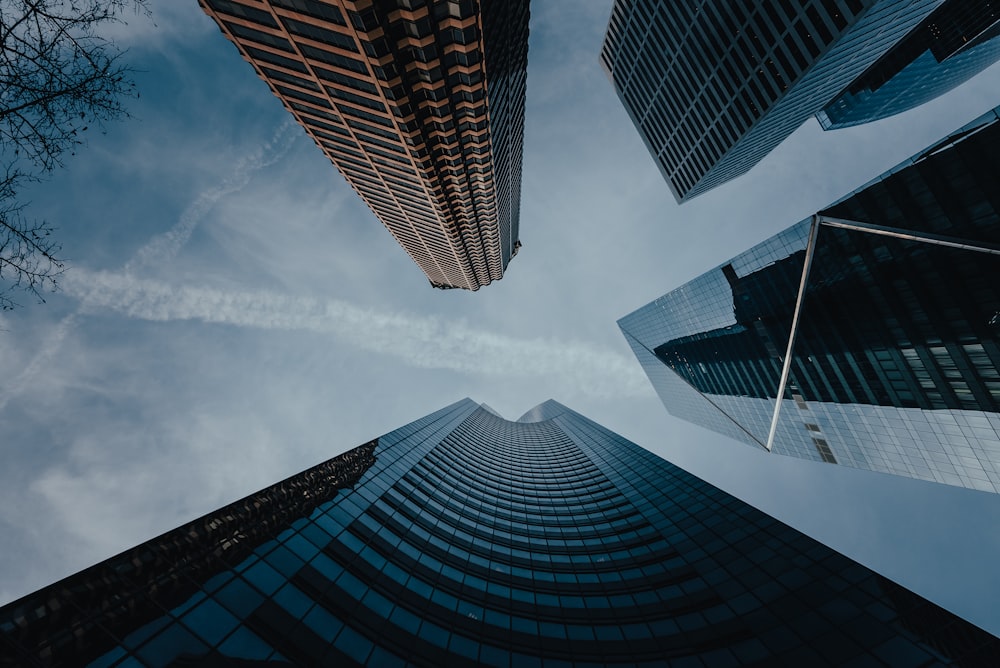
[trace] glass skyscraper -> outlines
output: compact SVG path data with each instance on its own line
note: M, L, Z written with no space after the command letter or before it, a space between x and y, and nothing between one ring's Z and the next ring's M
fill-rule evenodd
M510 260L519 251L519 213L528 38L529 0L386 0L356 2L344 0L198 0L201 6L341 173L420 268L434 287L476 290L502 277Z
M932 0L832 0L663 2L659 0L616 0L600 59L622 102L678 202L686 201L748 171L811 116L820 113L829 128L842 119L883 117L910 108L956 85L989 64L999 54L989 39L996 12L995 3L981 0ZM944 62L933 65L921 57L908 69L901 57L916 58L929 49ZM887 75L898 74L885 89L872 93ZM962 50L962 38L982 44ZM940 6L937 22L927 19ZM904 48L893 48L911 34Z
M493 665L498 666L645 665L708 666L762 665L989 666L1000 652L1000 640L551 400L512 423L467 398L0 609L0 665L37 666Z
M870 68L816 115L821 125L826 130L853 126L880 119L909 110L954 88L994 63L1000 56L1000 40L995 39L1000 32L1000 2L996 0L963 0L944 3L925 21L891 49Z
M668 410L674 415L773 452L1000 493L1000 156L1000 107L988 113L825 209L621 319L618 324Z

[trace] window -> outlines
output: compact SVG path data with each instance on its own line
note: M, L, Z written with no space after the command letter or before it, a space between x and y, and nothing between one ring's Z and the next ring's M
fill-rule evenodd
M288 30L293 34L309 38L346 50L357 52L358 50L354 40L351 36L330 30L308 23L288 18L283 18L283 21Z
M214 10L245 19L264 26L277 29L278 27L271 14L265 11L250 7L228 0L205 0L206 4Z
M292 46L288 41L280 37L258 30L250 28L231 22L223 21L223 24L236 36L242 39L264 44L283 51L294 53Z
M271 4L281 7L294 10L303 14L326 20L341 26L346 26L346 22L342 14L338 8L322 2L317 2L314 0L271 0Z

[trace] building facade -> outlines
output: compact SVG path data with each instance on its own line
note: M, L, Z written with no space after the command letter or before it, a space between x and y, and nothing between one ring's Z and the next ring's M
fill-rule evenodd
M999 653L1000 640L558 404L546 401L513 423L468 398L0 609L0 664L23 666L101 666L424 665L564 666L573 665L803 665L988 666Z
M518 233L528 34L528 0L198 0L208 14L402 246L435 287L475 290L500 278L520 246Z
M600 59L622 102L678 202L685 201L746 172L806 121L818 112L936 9L943 0L804 0L800 2L709 0L695 3L616 0L611 16Z
M993 110L809 219L803 221L620 320L618 324L668 410L676 416L777 453L1000 493L1000 198L1000 110Z
M996 0L964 0L947 2L932 13L925 21L891 49L816 115L821 125L826 130L848 127L881 119L914 108L954 88L993 64L1000 56L1000 40L995 39L1000 32L1000 3Z

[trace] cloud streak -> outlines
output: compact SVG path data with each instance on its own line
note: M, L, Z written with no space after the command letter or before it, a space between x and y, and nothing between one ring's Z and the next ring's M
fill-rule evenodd
M642 373L628 357L584 343L540 338L522 339L432 317L404 313L382 312L341 301L288 295L267 291L226 291L208 287L178 286L157 280L143 279L115 272L94 272L78 269L67 275L63 283L65 292L80 299L83 312L108 310L136 319L151 321L197 320L201 322L265 330L304 331L329 334L360 349L396 356L412 367L440 369L499 377L551 377L568 379L582 394L599 397L623 397L644 396L648 391Z
M291 121L287 121L278 127L270 140L242 159L236 165L232 174L221 183L202 192L183 212L175 225L165 232L154 237L137 251L124 267L125 273L133 273L143 268L160 264L174 257L186 245L197 226L211 209L225 196L241 191L258 171L277 162L285 156L294 142L295 135L288 136L297 125Z
M276 129L270 140L249 153L236 163L231 174L219 184L204 191L185 209L175 224L165 232L155 236L135 252L123 266L123 275L130 275L166 262L175 257L188 242L197 227L216 204L226 196L241 191L259 171L281 160L291 148L296 138L293 130L298 126L292 121L286 121ZM41 347L17 375L0 389L0 410L4 409L11 399L21 393L44 370L60 349L68 333L76 327L80 309L61 320L46 338ZM64 277L66 285L78 285L81 276L91 276L93 272L80 268L74 268ZM60 284L65 287L62 278Z

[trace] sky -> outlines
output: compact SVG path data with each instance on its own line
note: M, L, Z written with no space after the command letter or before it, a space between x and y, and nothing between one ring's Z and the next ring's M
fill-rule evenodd
M998 495L765 454L667 414L615 325L617 319L811 214L999 103L1000 69L996 65L946 96L913 111L862 127L825 133L811 119L747 175L678 207L597 62L611 0L532 2L520 235L523 246L502 280L476 292L435 290L194 1L152 0L152 19L134 15L112 31L136 71L139 98L129 103L131 117L94 133L52 178L26 193L29 214L54 224L69 264L60 292L0 317L0 605L467 396L513 420L545 399L555 399L979 625L999 635L1000 499Z

